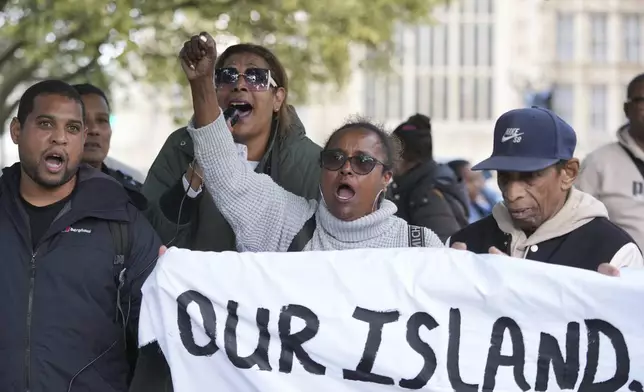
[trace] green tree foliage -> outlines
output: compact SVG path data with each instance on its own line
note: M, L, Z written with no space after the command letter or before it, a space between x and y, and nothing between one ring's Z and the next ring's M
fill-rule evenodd
M236 37L243 42L255 42L271 48L287 67L291 80L290 96L301 103L311 83L333 82L340 88L350 75L350 44L365 46L379 56L370 56L369 66L381 66L391 51L391 37L396 22L427 22L431 7L446 0L77 0L0 0L0 135L6 128L8 118L17 106L19 95L26 85L47 78L59 78L72 82L90 81L107 89L112 82L110 70L123 69L132 74L135 80L147 81L158 86L186 84L176 58L184 40L200 31L207 31L214 35Z

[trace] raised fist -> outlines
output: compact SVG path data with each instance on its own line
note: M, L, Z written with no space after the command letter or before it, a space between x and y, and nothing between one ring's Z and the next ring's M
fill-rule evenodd
M190 81L203 78L213 79L215 63L217 56L216 44L212 36L206 32L202 32L198 35L194 35L186 42L180 52L179 56L183 70Z

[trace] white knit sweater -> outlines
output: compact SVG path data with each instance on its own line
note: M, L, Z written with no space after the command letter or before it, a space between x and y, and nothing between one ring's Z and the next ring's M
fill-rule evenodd
M204 172L204 183L218 208L231 226L236 236L238 250L258 252L287 251L292 241L310 217L316 214L316 231L303 250L339 250L363 248L386 248L407 247L409 240L407 223L394 215L397 207L385 199L377 211L354 221L342 221L333 216L323 203L305 199L287 191L274 182L268 175L256 173L240 160L233 139L222 113L215 122L197 130L189 123L188 130L194 142L196 158ZM444 246L432 231L424 229L426 245L432 247Z

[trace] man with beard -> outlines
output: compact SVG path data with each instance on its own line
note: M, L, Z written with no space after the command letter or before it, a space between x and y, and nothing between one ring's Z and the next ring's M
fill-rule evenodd
M130 201L123 187L112 178L81 163L87 131L82 99L73 87L61 81L47 80L32 86L21 96L17 117L11 121L10 131L13 142L18 145L20 162L4 169L0 178L0 242L2 269L0 276L0 313L4 316L0 333L0 390L31 392L89 390L100 392L127 391L128 378L133 370L128 362L127 349L135 348L142 284L154 265L161 243L155 232Z

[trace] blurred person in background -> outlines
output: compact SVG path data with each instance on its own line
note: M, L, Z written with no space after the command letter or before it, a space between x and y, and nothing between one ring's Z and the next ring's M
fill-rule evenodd
M441 165L434 161L430 118L421 114L416 114L400 125L394 130L393 135L400 141L402 152L402 159L395 168L393 181L388 188L388 198L396 204L398 210L395 214L405 220L410 224L429 228L439 236L443 242L450 236L468 224L468 205L465 187L458 180L452 169L446 165Z
M232 131L238 158L252 171L266 177L293 194L310 199L318 199L320 170L319 159L321 148L308 138L294 108L287 103L288 83L286 71L274 54L264 47L251 44L241 44L228 47L216 60L214 83L219 104L225 109L235 106L240 116ZM238 240L230 225L211 196L212 188L207 189L203 181L203 172L195 156L193 141L185 126L170 135L151 167L143 187L143 192L150 202L146 215L161 237L165 244L200 251L238 251ZM166 362L156 343L142 348L131 392L172 391L172 379ZM264 203L265 194L256 194L258 205ZM193 86L193 100L197 91ZM258 218L252 214L250 221ZM201 86L207 90L213 86Z
M622 107L629 122L617 131L617 141L599 148L588 155L583 162L580 175L576 184L579 189L596 197L606 206L610 219L634 237L640 248L644 250L644 74L639 74L628 84L626 101Z
M141 192L142 184L137 181L131 176L125 173L120 170L109 168L105 163L110 147L112 132L110 121L111 110L109 101L105 93L99 88L91 84L86 83L84 84L77 84L73 86L81 96L86 109L86 123L88 130L87 138L84 147L83 162L88 164L114 178L121 183L128 193L133 203L141 212L147 208L147 203L146 199Z
M487 186L485 176L482 171L472 171L470 162L463 160L453 160L447 164L456 174L460 181L464 183L468 192L469 212L469 223L475 222L491 214L495 204L503 199L494 190Z
M319 193L318 182L320 169L318 160L320 148L306 136L304 128L292 106L288 105L288 85L287 74L279 59L265 47L251 44L241 44L228 47L217 59L214 82L217 90L218 100L223 108L236 107L240 116L239 122L233 127L233 135L241 159L255 172L265 174L278 184L294 194L308 198L317 198ZM143 187L143 192L150 202L150 207L146 214L166 244L200 251L237 251L235 235L203 185L203 174L195 158L193 141L184 126L170 135L151 167Z
M629 234L610 221L605 206L592 196L574 188L573 184L579 172L580 164L574 155L577 139L574 129L550 110L533 107L513 110L502 114L495 124L492 156L472 168L472 170L496 170L498 181L504 201L495 205L491 215L468 226L450 238L449 243L454 248L480 253L503 254L547 263L603 272L607 269L614 275L619 273L619 268L627 266L642 267L644 263L642 253Z
M492 171L486 170L480 171L483 175L485 185L484 188L485 192L489 192L492 198L501 201L502 197L499 190L497 181Z

